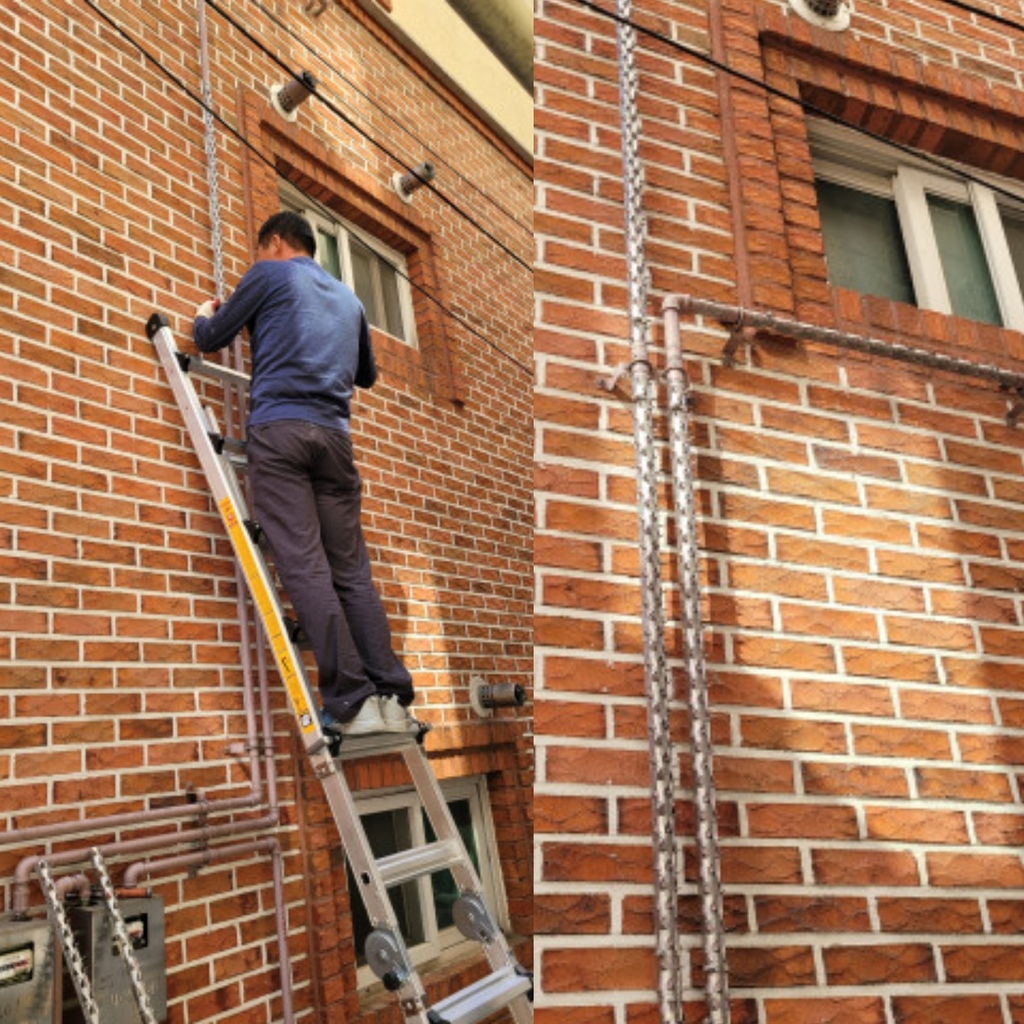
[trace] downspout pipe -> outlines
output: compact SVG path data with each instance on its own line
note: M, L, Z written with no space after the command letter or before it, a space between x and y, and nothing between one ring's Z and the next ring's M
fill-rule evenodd
M735 108L731 77L724 69L726 62L722 0L710 0L708 18L711 53L719 68L716 72L716 82L719 101L720 135L725 172L728 185L734 249L733 261L739 305L750 305L753 293L750 271L742 183L740 177L738 144L735 125Z
M710 1024L728 1024L730 1017L723 903L722 898L710 710L701 606L702 597L695 492L690 437L689 391L680 338L678 307L670 299L664 303L666 372L668 396L670 453L674 506L678 536L678 573L682 595L682 611L690 719L690 733L699 893L701 903L707 1019Z
M631 23L632 0L618 0L617 34L630 335L630 373L634 414L643 642L651 784L656 954L658 966L658 995L661 1024L681 1024L683 981L677 910L678 896L678 855L675 830L676 758L670 732L669 709L671 691L665 648L664 612L662 603L659 536L658 463L654 426L654 387L649 357L647 307L648 273L645 250L646 231L642 205L643 170L639 152L638 77L635 62L636 35Z

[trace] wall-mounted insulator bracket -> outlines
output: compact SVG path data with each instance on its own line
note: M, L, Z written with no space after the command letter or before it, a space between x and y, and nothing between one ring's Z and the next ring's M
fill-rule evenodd
M1008 426L1015 428L1018 424L1021 415L1024 415L1024 388L1017 388L1015 391L1016 399L1007 411L1006 420Z
M756 344L754 330L739 323L732 327L729 337L722 351L722 358L725 365L729 367L735 365L737 351L742 345L751 348Z

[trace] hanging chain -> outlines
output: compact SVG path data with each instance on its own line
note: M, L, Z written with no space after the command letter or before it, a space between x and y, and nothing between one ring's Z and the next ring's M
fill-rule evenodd
M215 288L216 299L223 300L225 295L222 230L220 210L217 158L217 141L209 69L205 10L207 0L197 0L200 41L201 73L201 94L203 113L209 212L211 223Z
M157 1024L145 985L141 970L126 924L119 907L114 888L99 848L91 848L90 855L102 888L105 904L113 926L116 940L115 944L127 969L133 994L144 1024Z
M668 372L671 459L677 523L679 528L678 553L689 700L699 889L702 905L708 1024L729 1024L728 980L724 936L724 916L721 886L715 786L713 772L712 744L701 606L700 568L695 509L695 493L685 372L680 365Z
M66 912L57 890L49 865L45 860L39 860L36 866L36 871L39 877L53 928L62 945L65 962L72 979L87 1024L99 1024L99 1011L92 992L92 988Z
M682 973L678 923L678 857L675 829L676 759L670 732L669 710L671 689L665 653L664 620L661 591L658 497L658 456L654 439L653 388L648 358L647 315L648 272L645 255L646 224L642 207L643 167L639 152L640 128L637 109L638 77L635 62L635 33L631 24L632 0L619 0L618 45L627 267L638 503L640 522L640 570L652 801L652 829L655 864L655 917L659 1007L662 1024L682 1023Z

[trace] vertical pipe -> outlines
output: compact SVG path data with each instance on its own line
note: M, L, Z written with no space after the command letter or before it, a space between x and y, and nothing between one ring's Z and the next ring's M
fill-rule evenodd
M645 254L645 226L642 208L642 165L639 154L638 79L634 58L636 35L631 23L632 0L619 0L617 32L630 333L630 367L634 412L634 435L636 455L643 640L648 717L654 860L656 950L658 966L658 997L662 1024L682 1022L682 978L677 911L678 892L675 829L675 754L671 740L669 718L670 685L666 662L661 585L657 483L658 461L653 426L654 387L649 359L647 331L647 270Z
M717 70L716 75L720 116L720 136L730 199L730 211L734 242L734 266L739 306L749 306L753 300L742 186L740 178L731 77L723 70ZM721 69L726 64L723 17L720 0L711 0L709 8L709 30L712 56Z
M705 970L705 990L709 1024L729 1024L729 1010L724 918L721 888L716 799L713 773L710 716L702 620L699 551L696 522L687 383L680 341L678 306L669 300L664 304L666 361L672 480L678 536L678 551L690 717L698 875L702 914Z

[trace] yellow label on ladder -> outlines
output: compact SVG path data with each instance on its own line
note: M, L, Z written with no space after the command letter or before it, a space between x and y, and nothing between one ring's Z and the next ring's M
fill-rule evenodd
M307 699L306 688L292 659L291 648L283 629L283 625L275 601L257 564L253 551L253 543L230 496L225 496L219 504L223 520L230 535L243 572L247 579L254 602L260 615L283 682L289 695L301 727L304 733L314 728L314 718Z

